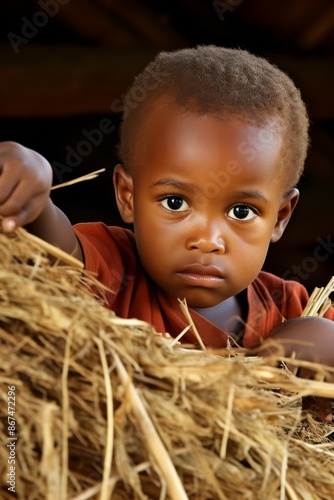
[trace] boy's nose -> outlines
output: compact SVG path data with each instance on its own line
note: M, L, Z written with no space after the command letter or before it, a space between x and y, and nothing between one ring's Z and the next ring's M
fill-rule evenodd
M225 253L225 243L223 235L220 227L209 227L207 224L205 228L200 228L194 229L194 235L188 239L187 244L187 249L192 250L198 250L204 253Z

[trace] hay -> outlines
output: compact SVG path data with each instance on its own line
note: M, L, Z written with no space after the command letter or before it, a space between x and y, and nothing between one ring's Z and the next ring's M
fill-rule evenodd
M0 328L1 364L0 368L1 424L0 469L1 499L13 498L8 489L8 427L7 400L8 386L15 386L16 403L15 486L18 499L144 499L284 499L327 499L334 496L334 445L329 436L334 427L320 422L314 414L301 412L300 400L303 395L320 395L334 398L334 384L298 379L286 370L277 368L277 358L265 364L260 357L245 357L244 350L200 351L175 344L168 335L157 335L151 326L138 320L118 318L92 297L89 287L96 284L95 280L77 268L50 263L41 246L21 229L11 236L0 234Z

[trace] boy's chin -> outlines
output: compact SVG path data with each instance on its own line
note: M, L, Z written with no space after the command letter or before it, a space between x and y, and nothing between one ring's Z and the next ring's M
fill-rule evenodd
M220 303L224 301L227 297L216 296L208 293L206 289L203 293L199 292L195 294L190 294L185 297L188 307L193 308L208 308L213 307Z

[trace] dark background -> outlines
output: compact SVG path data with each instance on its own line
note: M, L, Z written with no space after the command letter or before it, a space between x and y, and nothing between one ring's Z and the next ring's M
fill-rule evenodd
M311 147L307 161L305 174L300 184L301 199L283 239L271 247L265 269L285 277L301 281L311 292L315 286L324 286L334 273L334 238L333 215L334 181L334 4L332 0L228 0L216 1L194 0L37 0L2 0L0 8L0 140L13 140L35 149L45 156L54 167L54 185L103 167L108 170L97 179L53 192L54 201L67 213L72 222L102 220L109 224L121 224L114 201L112 183L112 170L117 160L118 127L121 116L111 112L111 106L125 92L133 77L160 51L211 43L229 47L244 48L267 58L289 74L301 90L311 117ZM97 129L109 119L115 130L102 134L89 149L82 142L93 129Z

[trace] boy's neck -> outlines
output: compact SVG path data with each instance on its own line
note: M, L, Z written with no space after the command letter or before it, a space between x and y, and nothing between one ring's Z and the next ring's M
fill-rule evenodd
M193 310L208 320L233 337L240 337L238 335L243 328L246 321L244 308L242 306L244 301L238 296L233 296L212 307L204 308L193 308Z

